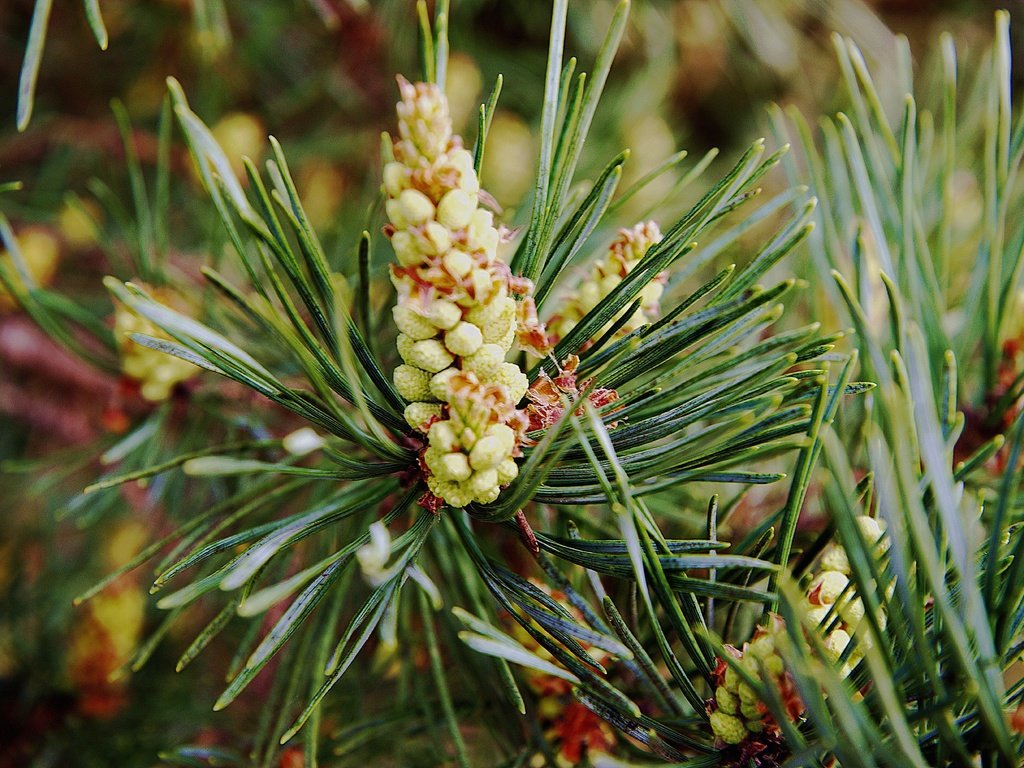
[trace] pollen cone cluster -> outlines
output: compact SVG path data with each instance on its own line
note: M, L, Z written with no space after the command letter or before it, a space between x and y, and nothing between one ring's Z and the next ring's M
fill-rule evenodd
M838 670L842 677L848 677L861 659L870 639L865 633L858 634L858 645L843 659L853 635L864 616L864 603L853 591L849 578L851 571L845 549L833 541L823 552L816 571L805 594L802 621L806 631L821 633L828 658L835 664L842 663ZM744 682L733 666L722 661L715 673L716 690L714 698L708 702L711 728L722 745L736 745L739 751L737 765L746 765L747 756L782 749L783 741L780 729L752 686ZM775 688L787 709L788 719L795 722L803 716L804 707L777 648L777 641L786 631L782 619L774 615L768 627L759 627L751 641L740 650L728 648L736 662L756 680L765 676ZM876 519L861 515L856 520L862 539L877 547L876 553L881 554L888 545L883 529ZM884 629L886 616L881 614L877 618Z
M594 264L588 277L564 299L559 311L548 323L548 331L553 341L563 338L592 310L621 283L624 278L633 270L651 247L663 238L657 224L653 220L636 224L632 229L622 229L604 256ZM639 295L640 305L619 329L618 335L623 336L656 318L660 312L659 303L666 280L666 273L661 273L641 290ZM595 334L599 338L619 317L610 320L608 326Z
M850 643L853 634L863 619L865 612L863 601L856 594L850 580L851 571L845 548L834 542L827 546L819 562L818 570L807 590L803 616L804 625L808 630L823 630L825 647L833 661L838 662ZM887 546L887 538L883 536L883 528L877 519L867 516L860 516L854 519L864 541L877 547L877 554L882 554ZM863 657L863 649L870 644L870 637L863 632L858 638L858 647L854 648L840 668L841 676L847 677ZM877 616L880 627L885 628L887 620L883 612Z
M125 376L139 383L141 396L148 401L157 402L167 400L176 385L189 379L199 372L198 367L184 360L142 345L132 339L130 334L140 334L170 341L169 335L152 323L122 304L116 302L114 324L114 336L121 358L122 370ZM157 302L173 307L182 307L183 301L174 293L164 288L154 288L142 285Z
M778 743L779 728L754 688L746 683L734 667L721 660L714 674L715 695L708 705L711 727L717 739L724 745L742 745L756 742L759 751L769 750ZM785 633L785 626L780 617L774 616L767 627L757 627L753 638L740 649L727 647L738 664L755 679L761 679L763 673L778 692L785 706L790 720L798 720L805 707L797 694L792 680L776 647L776 639Z
M445 96L435 84L400 82L401 100L397 106L399 134L394 141L394 160L383 167L390 238L399 263L390 269L398 297L393 313L399 332L397 346L404 363L393 372L396 389L409 402L404 414L409 425L427 435L428 445L423 457L429 489L435 496L454 507L493 501L519 471L514 459L518 454L526 417L516 406L526 392L528 379L518 366L504 360L516 337L519 308L513 294L528 295L530 282L512 277L509 267L496 256L501 237L490 212L479 206L480 187L471 156L454 134Z

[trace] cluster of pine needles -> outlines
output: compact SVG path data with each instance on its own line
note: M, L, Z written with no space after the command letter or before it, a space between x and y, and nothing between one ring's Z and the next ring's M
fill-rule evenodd
M897 115L886 109L867 59L850 38L833 39L849 111L812 121L795 109L770 111L770 139L753 142L715 179L710 154L693 162L681 152L627 185L628 151L611 158L589 179L579 172L604 87L628 22L629 0L617 4L590 73L565 55L568 0L553 2L535 181L527 203L505 214L471 183L501 147L487 141L504 85L500 77L477 113L474 144L443 143L478 218L408 186L457 188L426 160L394 189L386 171L361 235L339 259L323 249L277 140L263 168L246 159L242 176L172 78L159 120L155 174L143 172L126 109L115 104L131 186L128 241L105 282L114 306L84 305L48 285L6 218L0 216L2 292L56 343L94 368L123 377L135 407L118 414L121 434L96 443L84 463L100 472L66 510L89 523L117 513L143 492L146 508L164 510L143 545L75 599L83 608L145 582L165 620L126 660L137 671L171 635L190 632L176 666L182 676L208 646L227 645L232 656L215 711L255 696L259 718L245 745L183 746L162 755L170 765L370 764L393 751L405 765L675 765L688 768L1018 766L1024 758L1024 461L1024 218L1020 214L1024 124L1012 102L1008 14L997 12L992 46L963 63L947 37L936 62L916 68L903 40L891 78L906 96ZM216 226L200 275L175 264L167 211L174 137L184 137ZM449 62L447 3L420 4L421 94L444 94ZM409 118L408 104L381 145L382 169L437 138L436 111ZM520 346L493 344L482 318L490 279L516 319ZM676 179L656 227L622 219L628 201L665 177ZM391 277L407 307L454 278L462 300L396 325ZM482 340L530 388L513 396L478 356ZM493 220L500 242L458 274L441 256L486 240ZM19 121L28 123L43 32L33 26L34 63L26 68ZM440 435L458 441L438 483ZM491 483L474 497L455 494L473 476ZM98 4L86 2L91 29L106 40ZM502 457L471 447L500 434Z

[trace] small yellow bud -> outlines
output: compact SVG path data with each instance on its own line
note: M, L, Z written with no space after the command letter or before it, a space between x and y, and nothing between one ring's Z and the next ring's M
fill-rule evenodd
M742 702L751 703L755 703L759 701L759 697L753 688L749 684L742 682L738 684L737 694ZM757 676L759 673L755 670L750 670L753 675Z
M748 652L756 659L762 660L775 653L775 643L771 634L765 634L751 642L748 647Z
M865 542L869 544L877 542L875 552L876 556L881 556L889 548L889 539L883 535L885 531L885 523L869 516L859 516L854 519L858 526L861 536Z
M441 404L418 402L411 402L404 410L404 417L407 423L416 430L423 431L424 426L430 419L441 415Z
M474 268L470 274L470 279L472 286L473 293L477 302L486 302L490 297L494 280L490 272L486 269Z
M385 190L388 196L392 198L398 197L401 192L407 185L407 172L405 167L402 163L396 162L390 162L385 165L383 171L383 178Z
M498 483L502 486L506 485L514 480L519 475L519 467L513 459L504 459L497 467Z
M804 625L811 629L817 629L831 612L831 606L825 605L821 606L806 604L805 611L803 615Z
M452 481L444 481L440 480L435 476L428 477L428 486L432 493L444 499L446 503L455 508L461 508L467 506L473 499L471 494L466 490L462 484Z
M738 690L740 679L738 674L734 668L731 665L726 667L724 679L725 687L734 692Z
M505 424L498 423L488 426L485 434L489 436L495 436L502 440L508 451L511 452L515 443L515 434L511 427Z
M594 308L602 298L599 285L592 281L588 281L580 286L579 293L579 303L584 314L588 312Z
M844 621L851 630L855 629L863 619L865 612L864 602L859 597L844 603L840 611Z
M169 338L162 330L147 320L135 314L125 306L117 303L115 312L114 335L121 357L122 371L128 376L138 381L140 385L140 393L143 398L155 402L165 400L169 397L176 384L187 380L196 374L200 369L191 363L144 346L131 339L131 334L138 333L162 339ZM180 298L163 289L150 289L157 300L173 305L180 302Z
M420 262L422 257L416 247L414 239L408 231L402 230L398 230L392 235L391 242L399 262L403 266L414 266Z
M438 299L431 302L426 314L428 320L437 328L445 330L452 328L461 320L462 312L458 306L450 301Z
M517 336L517 329L515 323L510 323L504 335L494 342L498 346L507 352L511 348L515 341Z
M439 222L449 229L463 229L469 225L477 206L477 199L461 189L453 189L446 193L439 203L437 214L437 218Z
M430 444L425 450L423 454L423 460L426 465L433 472L436 467L440 467L442 459L447 453L438 446ZM434 424L439 423L435 421Z
M428 197L418 190L412 189L404 189L397 199L400 205L403 217L409 224L414 226L425 223L433 219L435 212L435 207ZM397 227L401 228L395 221Z
M467 480L471 477L472 473L468 457L464 453L458 452L447 453L442 459L438 473L446 479L460 482Z
M882 535L884 531L883 525L875 518L865 515L860 515L855 518L855 522L861 534L866 541L870 543L878 540Z
M476 230L472 230L472 222L469 234L468 241L474 248L484 252L490 258L494 258L500 239L498 231L493 226L489 226Z
M81 249L92 245L97 242L99 231L96 223L102 216L102 210L94 201L87 199L80 201L81 207L65 203L58 215L58 227L64 239L72 249Z
M474 372L482 381L490 381L497 375L504 360L505 350L494 344L484 343L476 353L465 358L463 362L465 369Z
M449 397L449 383L452 376L458 373L458 369L454 368L448 368L436 374L431 378L430 385L430 390L433 397L439 400L447 401Z
M152 358L137 355L124 358L122 365L123 372L129 377L138 380L144 379L152 368Z
M453 277L458 278L464 277L472 271L474 263L472 257L460 250L453 249L448 251L442 259L442 262L445 268Z
M820 566L822 570L839 572L847 575L851 572L849 563L845 549L841 546L832 542L825 549L821 557Z
M759 704L756 702L744 702L740 704L739 710L742 715L749 720L758 720L763 716ZM752 730L751 723L747 723L747 727Z
M56 274L60 253L60 244L56 237L47 229L35 225L24 229L17 236L18 249L29 276L35 284L43 286L48 285ZM0 284L0 313L5 313L16 308L17 304L4 285ZM16 286L22 284L20 273L14 268L13 257L5 251L0 250L0 260L6 264L8 271L14 277Z
M477 208L472 212L469 224L470 232L470 236L478 236L486 230L493 227L493 214L488 210L481 208Z
M824 571L818 575L809 588L809 593L817 592L818 602L824 605L829 605L833 604L846 587L849 581L846 575L836 571Z
M474 469L481 470L496 467L507 457L507 453L503 451L500 439L496 437L487 436L477 440L470 454L470 460Z
M444 453L455 451L457 443L457 437L449 421L444 420L434 422L429 429L428 438L431 446L435 446Z
M765 670L771 675L776 677L782 675L785 670L783 659L775 653L763 660Z
M433 255L445 253L450 248L451 242L451 236L448 229L434 221L430 221L425 228L426 239L429 244L429 253Z
M469 503L468 494L465 502L460 496L459 483L451 480L442 480L436 475L430 475L427 479L427 486L432 494L443 499L445 503L455 507L464 506Z
M494 485L475 495L475 501L484 504L493 502L500 496L500 488L498 485Z
M507 425L496 424L489 427L485 436L477 441L470 454L470 461L474 469L479 471L496 467L504 460L509 458L515 444L514 432Z
M472 355L479 350L483 343L481 331L477 326L469 322L461 321L445 334L444 343L447 349L455 355L460 356Z
M399 333L396 340L396 346L401 357L406 363L412 364L412 350L415 340L403 333Z
M409 363L432 373L438 372L448 367L453 362L454 358L439 339L428 339L414 342L409 357Z
M481 327L486 332L487 327L497 322L506 315L514 319L516 310L515 301L506 295L494 298L486 303L480 304L469 310L466 319Z
M835 629L826 637L824 643L826 651L832 661L837 661L850 643L851 637L844 629Z
M425 371L413 366L404 364L397 367L393 375L394 384L400 395L408 401L426 401L432 399L430 388L430 375Z
M390 199L385 202L385 209L388 219L394 226L399 231L408 229L409 223L405 216L403 209L398 199Z
M497 471L493 468L474 472L469 481L469 490L476 496L486 495L492 489L498 487L498 478Z
M747 731L742 721L734 716L720 711L716 711L710 715L710 723L715 736L727 744L739 744L747 737Z
M734 714L737 712L738 700L726 687L718 686L715 692L715 697L719 710L727 714Z
M513 340L516 329L516 310L514 300L507 298L500 303L501 311L496 318L486 323L476 323L481 326L482 333L485 341L491 343L495 343L507 349L506 343L511 333Z
M243 159L250 156L259 166L259 160L264 151L266 132L259 119L252 115L242 112L232 112L220 119L211 129L214 138L224 149L232 169L237 177L244 178L246 174Z
M459 148L451 152L450 161L454 167L458 169L462 177L470 176L475 177L474 163L473 156L466 148Z
M510 363L502 363L493 379L494 383L504 386L507 390L509 394L509 398L513 403L517 403L524 397L529 386L529 382L528 378L517 365Z
M398 304L393 309L393 316L397 326L400 331L415 341L433 338L437 332L437 328L418 312L406 304Z

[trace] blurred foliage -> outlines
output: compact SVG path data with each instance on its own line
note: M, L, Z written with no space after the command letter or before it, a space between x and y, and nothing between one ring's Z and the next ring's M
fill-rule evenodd
M154 766L165 749L172 765L244 764L250 750L266 765L301 765L295 748L277 749L263 699L291 703L294 693L262 674L231 709L210 715L232 653L272 623L232 624L186 674L174 675L174 663L216 612L209 607L171 629L161 611L119 603L110 622L136 642L156 631L167 639L126 654L87 606L73 610L71 600L137 553L124 539L140 521L150 541L169 534L194 509L206 509L225 496L230 480L209 489L178 473L99 492L84 506L78 492L98 475L112 477L219 443L258 443L297 427L295 420L236 389L197 385L198 415L183 416L180 397L152 407L119 377L110 325L115 307L100 280L109 273L125 280L148 278L140 261L153 257L173 283L189 285L189 297L206 321L229 322L199 279L199 265L212 264L238 279L217 214L204 200L199 174L181 138L160 142L167 77L174 76L242 174L240 157L270 158L269 132L284 145L297 189L331 266L356 281L355 247L377 213L379 134L393 128L394 73L418 70L415 7L405 0L156 1L100 0L108 42L103 52L79 2L54 3L45 37L31 121L21 133L16 125L19 80L35 2L15 0L0 5L0 183L20 181L23 189L0 191L0 208L20 240L35 227L56 243L59 254L52 292L69 300L44 307L47 316L77 329L58 345L20 313L0 313L0 715L0 766ZM922 63L939 59L938 32L951 29L961 49L973 54L990 40L990 4L979 0L827 3L814 0L652 0L635 4L580 168L591 179L625 146L633 150L619 188L627 189L678 149L689 149L691 166L712 147L720 149L723 173L754 138L781 124L765 117L768 102L794 107L812 119L848 105L830 36L834 30L855 40L875 72L896 73L901 49L892 32L905 33ZM491 136L510 151L488 159L483 180L513 220L525 222L539 136L551 7L540 0L456 0L451 18L449 88L457 128L473 141L476 109L500 73L505 81ZM357 667L323 717L324 763L430 765L444 735L423 712L390 713L385 704L399 696L437 707L424 677L403 664L382 677ZM952 371L964 389L965 458L1004 428L996 385L998 360L978 379L966 365ZM623 205L619 217L633 221L696 201L696 189L676 188L688 167L678 166L656 179ZM587 63L595 59L615 3L571 3L566 47ZM116 667L139 667L112 684L75 677L73 638L91 635L95 653L116 656ZM494 764L516 738L503 713L469 706L487 732L505 734L506 743L470 738L473 764ZM785 502L757 488L723 510L723 531L752 537L759 508ZM684 503L652 499L653 513L666 516L680 535L701 536L708 523L693 496ZM835 298L813 293L789 324L822 318L826 331L852 323ZM880 100L898 134L904 79L875 76ZM812 513L824 495L857 482L837 459L828 464L837 479L807 501ZM850 274L843 240L826 266L808 259L804 277L829 266ZM948 311L967 311L962 290L922 322L941 326ZM140 189L168 217L144 227L139 215ZM113 593L140 596L148 585L130 574L114 582ZM466 668L456 682L482 698L478 669ZM456 644L457 625L447 620L436 625L444 648ZM980 336L965 334L951 345L962 361ZM725 265L714 260L691 278L690 291ZM422 629L431 612L412 601L408 620ZM866 296L876 286L857 295L875 322L888 323L885 308L873 310ZM423 639L414 670L430 669L432 647ZM923 80L924 98L941 99L941 83ZM927 336L928 349L941 355L950 339ZM368 312L387 309L387 295L374 293ZM902 222L885 220L885 237L900 237ZM754 618L740 610L736 635L749 630ZM905 494L921 479L904 473L897 482ZM823 523L811 515L800 520L814 537ZM1013 335L1006 329L985 343L993 350ZM861 431L878 428L853 406ZM311 650L308 645L291 650L282 667ZM829 188L814 193L848 200L851 194ZM927 218L927 237L940 238L935 217ZM830 713L816 724L840 734ZM104 460L121 447L129 463ZM779 192L783 180L774 174L764 185ZM1013 83L1019 84L1023 57L1016 57ZM815 674L813 654L797 661ZM862 360L881 353L863 344ZM887 336L881 347L906 348ZM908 429L895 417L884 428ZM860 215L835 212L847 224ZM860 125L865 136L882 127Z

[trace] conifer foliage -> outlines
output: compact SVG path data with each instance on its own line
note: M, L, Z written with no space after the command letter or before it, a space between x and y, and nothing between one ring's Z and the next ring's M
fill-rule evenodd
M116 304L114 329L33 277L4 218L0 225L12 262L0 266L5 295L66 348L100 367L119 366L145 405L128 436L104 454L108 469L76 503L100 516L138 481L161 484L175 508L166 533L81 597L93 598L122 574L150 566L155 603L168 620L134 660L139 666L171 625L192 630L179 670L216 642L230 645L234 658L214 710L267 690L250 754L264 763L300 748L305 766L365 763L390 740L409 740L423 765L675 765L690 768L1016 766L1024 755L1024 634L1024 377L1020 364L1024 228L1017 171L1024 153L1024 126L1012 107L1007 15L997 14L995 44L977 66L960 64L945 41L939 102L929 111L913 91L893 121L859 49L843 37L834 41L852 111L821 121L818 134L796 110L769 116L778 151L756 140L717 178L695 163L701 193L686 207L670 195L651 220L621 221L621 203L681 163L679 157L621 190L628 152L608 159L590 179L578 171L627 19L629 0L617 4L590 74L565 57L568 0L553 0L535 185L527 205L507 216L480 183L502 79L479 110L473 146L454 133L446 94L448 3L418 4L423 72L415 82L397 77L395 121L381 141L380 186L362 235L341 258L323 249L277 140L263 169L247 158L242 179L175 79L168 80L160 145L183 136L226 248L202 267L202 286L167 266L165 219L151 215L126 116L120 111L141 238L127 271L104 281ZM241 754L187 746L164 756L172 765L249 764ZM797 524L808 507L824 509L826 523L809 533ZM979 197L977 221L957 220L966 193ZM223 407L233 396L251 423L246 430ZM898 78L915 90L907 51ZM169 183L164 151L156 187Z

